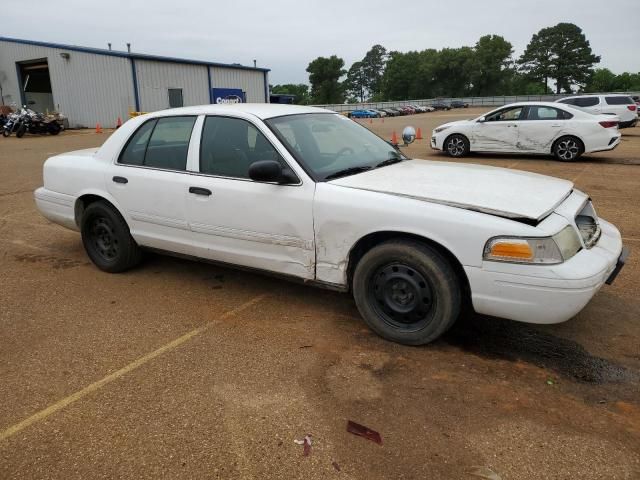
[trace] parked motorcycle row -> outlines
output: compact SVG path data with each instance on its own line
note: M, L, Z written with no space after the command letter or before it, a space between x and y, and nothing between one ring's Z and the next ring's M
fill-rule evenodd
M64 128L63 123L63 117L59 114L51 115L47 115L33 111L24 105L19 112L10 113L8 116L0 115L0 129L4 137L8 137L14 134L20 139L27 133L41 135L47 134L56 135L60 133Z

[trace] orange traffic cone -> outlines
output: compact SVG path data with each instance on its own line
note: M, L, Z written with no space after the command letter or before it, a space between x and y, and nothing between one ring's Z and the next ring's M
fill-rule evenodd
M370 117L369 122L371 124L373 124L373 121Z
M392 134L391 143L394 145L398 145L398 141L396 131L394 130Z
M422 135L421 130L419 127L417 130L416 138L417 140L421 140L423 139Z
M96 127L95 133L102 133L102 128L99 122L98 124L97 122Z
M122 120L120 116L118 116L117 121L116 128L118 128L122 126Z

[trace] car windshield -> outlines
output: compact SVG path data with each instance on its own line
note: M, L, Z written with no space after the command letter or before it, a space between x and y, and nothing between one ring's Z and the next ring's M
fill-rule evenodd
M342 115L326 113L300 114L277 117L266 120L267 125L273 130L289 151L307 171L311 171L317 181L329 180L392 164L407 159L396 148L364 127Z

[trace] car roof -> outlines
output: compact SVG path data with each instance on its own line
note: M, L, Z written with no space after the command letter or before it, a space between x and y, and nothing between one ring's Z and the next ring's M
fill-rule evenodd
M331 110L314 107L280 104L254 103L239 103L235 104L222 104L193 106L176 108L154 112L146 116L153 117L184 115L227 115L236 113L253 115L261 119L265 119L288 115L316 113L337 113Z
M561 98L560 100L572 98L576 98L595 97L604 97L602 96L611 97L629 97L631 96L627 94L615 93L609 93L607 94L590 94L574 95Z

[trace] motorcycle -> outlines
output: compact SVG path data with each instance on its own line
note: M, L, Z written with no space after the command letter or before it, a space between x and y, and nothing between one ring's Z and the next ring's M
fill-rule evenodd
M9 137L12 133L17 132L21 128L22 124L22 114L15 112L17 113L12 113L8 115L5 123L2 128L2 135L5 137Z
M24 106L21 112L21 123L16 132L16 137L21 138L25 133L38 134L46 134L57 135L62 131L62 127L55 117L46 117L42 114L29 109Z

